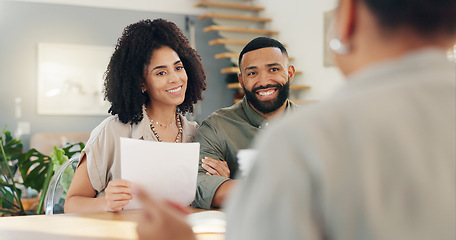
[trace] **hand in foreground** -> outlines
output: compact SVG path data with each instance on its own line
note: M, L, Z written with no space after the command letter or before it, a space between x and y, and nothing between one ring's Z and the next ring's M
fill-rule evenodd
M208 172L205 174L212 175L218 175L223 177L230 178L230 170L228 166L226 161L216 160L212 158L206 157L202 159L202 167Z
M179 240L196 240L195 236L190 225L188 225L185 219L185 215L189 213L182 207L173 203L160 201L149 197L141 188L135 189L136 195L143 205L143 211L137 227L137 231L139 240L143 239L166 240L174 239Z
M128 204L131 199L133 198L131 190L131 184L129 181L121 179L117 179L109 182L108 185L105 190L106 195L105 198L107 202L108 211L112 211L116 212L122 210L124 206Z

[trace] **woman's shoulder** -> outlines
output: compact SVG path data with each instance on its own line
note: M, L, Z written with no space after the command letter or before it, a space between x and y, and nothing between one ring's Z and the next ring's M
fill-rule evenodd
M198 124L196 121L190 120L186 117L187 116L180 113L179 114L180 118L182 122L182 126L194 128L198 128L199 125Z
M199 127L198 123L195 121L188 120L185 116L181 115L180 116L180 117L182 120L183 133L184 137L184 142L192 142L195 135Z
M108 117L102 121L99 125L92 130L88 143L94 142L96 138L97 139L109 137L128 135L131 131L131 126L128 122L127 124L121 122L117 116L118 115L114 115Z

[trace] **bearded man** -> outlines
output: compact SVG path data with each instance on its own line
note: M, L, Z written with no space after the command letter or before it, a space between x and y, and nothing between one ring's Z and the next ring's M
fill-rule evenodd
M297 109L297 105L288 100L290 84L294 77L295 69L289 62L287 51L279 41L265 37L258 37L249 42L239 54L239 64L240 72L238 78L245 94L243 99L230 107L219 109L203 121L195 137L195 141L200 143L200 160L195 201L191 204L195 207L207 209L221 207L230 190L235 183L239 167L237 159L237 154L239 150L250 148L254 138L263 129L267 128L271 120L287 114Z

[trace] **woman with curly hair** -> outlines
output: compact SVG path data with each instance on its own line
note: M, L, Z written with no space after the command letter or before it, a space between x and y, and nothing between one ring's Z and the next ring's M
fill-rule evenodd
M118 41L105 75L105 99L112 103L109 111L112 115L106 119L92 131L91 136L81 154L80 161L66 198L65 212L110 211L120 211L132 198L130 182L120 179L120 137L139 139L162 142L192 142L194 136L198 127L197 123L188 121L183 115L193 111L193 104L202 99L202 93L206 88L205 81L206 77L199 55L190 47L189 42L178 27L173 23L163 19L143 20L126 27Z

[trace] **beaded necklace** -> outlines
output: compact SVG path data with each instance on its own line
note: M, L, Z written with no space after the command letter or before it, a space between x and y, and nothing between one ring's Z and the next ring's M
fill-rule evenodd
M171 124L167 125L161 125L158 121L157 124L159 124L161 126L166 128L175 122L177 122L178 130L178 132L176 136L175 143L179 143L181 139L183 131L182 124L179 116L177 112L176 113L176 119ZM150 127L154 135L158 141L158 142L162 142L162 140L156 131L154 125L153 126L153 121L149 116L146 110L146 114L148 118L150 123Z

